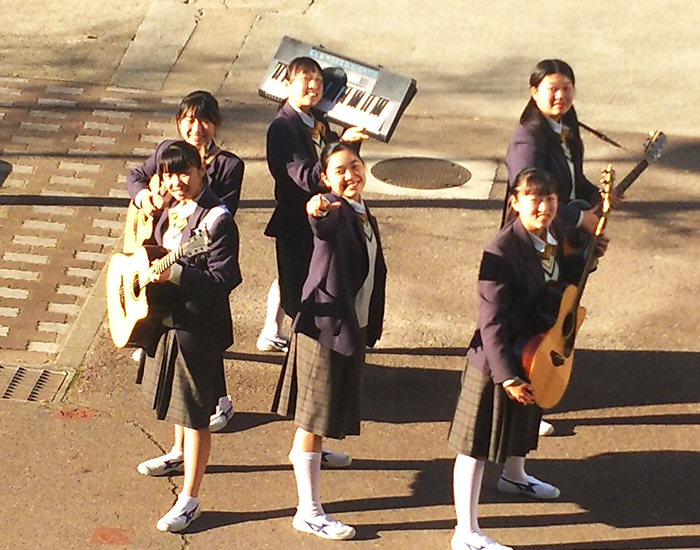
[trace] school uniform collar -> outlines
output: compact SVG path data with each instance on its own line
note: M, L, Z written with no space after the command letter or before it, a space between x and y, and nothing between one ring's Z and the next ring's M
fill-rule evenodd
M563 130L568 132L569 127L565 125L561 122L557 122L549 117L545 116L547 122L555 133L560 136Z
M359 214L366 215L367 211L364 201L360 198L360 202L345 197L341 197Z
M292 104L288 102L288 104L299 116L304 124L310 128L314 127L316 120L312 115L306 113L298 108Z
M545 239L542 239L532 233L528 233L536 251L542 254L545 250L546 245L558 246L558 241L551 232L549 228L546 229Z

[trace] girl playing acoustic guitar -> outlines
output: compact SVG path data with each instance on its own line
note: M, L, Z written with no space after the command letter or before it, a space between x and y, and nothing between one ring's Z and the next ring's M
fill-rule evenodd
M239 234L231 215L207 184L201 156L195 147L183 141L171 143L163 152L159 161L158 173L167 188L170 198L155 230L155 237L158 244L169 250L175 250L199 229L204 229L209 237L209 246L206 254L193 259L181 260L158 276L152 275L153 284L168 285L173 294L171 316L164 321L164 332L147 351L142 378L142 389L148 403L155 411L158 419L173 423L175 444L170 452L165 455L142 462L138 467L140 473L148 475L167 475L184 471L182 488L174 507L156 523L159 530L177 532L186 528L200 513L198 493L208 459L211 442L209 424L211 415L223 390L223 352L233 343L229 293L242 282L238 261Z
M454 495L457 525L451 544L454 550L501 550L510 548L493 541L481 532L476 515L485 460L506 464L497 487L504 492L545 499L558 498L560 489L525 473L525 454L537 448L541 408L535 404L533 388L526 378L521 363L514 350L515 341L528 329L542 325L540 310L547 282L577 282L584 265L582 255L564 256L560 244L564 238L563 225L556 217L558 205L557 184L545 171L529 168L515 176L510 206L516 216L503 227L484 251L477 286L479 305L477 328L469 345L460 395L448 439L450 448L458 453L454 469ZM598 254L603 255L609 240L601 235L598 239Z
M228 209L233 217L236 213L239 205L244 168L244 161L233 153L222 149L217 145L214 139L222 121L218 101L210 92L198 90L190 93L181 100L176 119L177 129L182 139L197 149L203 161L209 187ZM135 205L147 215L157 219L164 204L164 199L158 191L151 190L151 180L156 179L156 188L160 186L158 179L158 166L163 153L175 140L169 139L160 143L152 155L140 166L131 170L126 179L127 190ZM227 392L224 378L222 395L210 422L211 431L221 431L233 415L233 406ZM140 359L142 351L138 350L133 354L136 360ZM125 234L125 243L129 236Z

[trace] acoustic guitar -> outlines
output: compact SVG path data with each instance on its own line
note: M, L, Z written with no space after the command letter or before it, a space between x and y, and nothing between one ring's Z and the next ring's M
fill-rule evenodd
M585 309L579 304L589 275L595 267L597 258L596 249L596 239L590 239L586 251L586 259L579 285L567 285L563 290L556 319L553 326L546 331L529 338L523 345L520 355L524 371L534 390L535 401L541 408L551 408L560 401L568 385L573 364L575 343L576 336L585 316ZM601 235L605 227L610 207L610 194L614 175L611 164L607 166L601 177L602 214L595 232L595 236Z
M110 333L116 347L146 347L166 316L170 314L169 304L172 290L171 285L161 284L149 284L180 259L193 257L206 252L209 246L209 240L205 231L196 233L178 248L164 255L166 249L155 246L141 246L133 254L127 255L119 253L114 254L108 266L107 279L107 302Z
M126 254L134 253L137 249L152 238L157 216L147 216L142 208L137 208L132 200L128 205L123 242L123 252ZM153 196L154 201L160 203L158 206L162 207L167 200L167 192L162 184L158 174L154 174L149 182L149 189Z
M667 143L667 139L663 132L658 130L649 132L648 136L644 144L644 150L643 157L637 164L610 192L617 196L622 196L652 162L658 159L662 150ZM585 230L581 228L569 228L567 231L567 245L570 249L575 250L582 249L587 246L590 239L590 234ZM589 203L581 199L575 199L567 204L582 211L591 209L592 207ZM600 207L596 207L595 213L600 216Z

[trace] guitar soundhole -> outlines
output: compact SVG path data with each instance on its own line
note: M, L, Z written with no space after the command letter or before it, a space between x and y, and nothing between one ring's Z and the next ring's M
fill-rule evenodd
M135 273L132 282L132 292L135 299L139 299L140 295L142 291L142 288L140 284L138 273Z
M561 355L555 351L551 350L553 351L550 351L550 355L551 361L554 367L559 367L565 364L565 358Z

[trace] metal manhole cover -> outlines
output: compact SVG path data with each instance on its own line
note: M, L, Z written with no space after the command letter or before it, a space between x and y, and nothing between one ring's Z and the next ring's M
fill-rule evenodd
M0 398L27 401L52 401L69 373L65 371L55 371L38 368L0 366Z
M416 157L404 157L379 161L370 168L373 176L382 182L400 187L419 189L443 189L462 186L472 178L471 172L463 166L448 160Z

